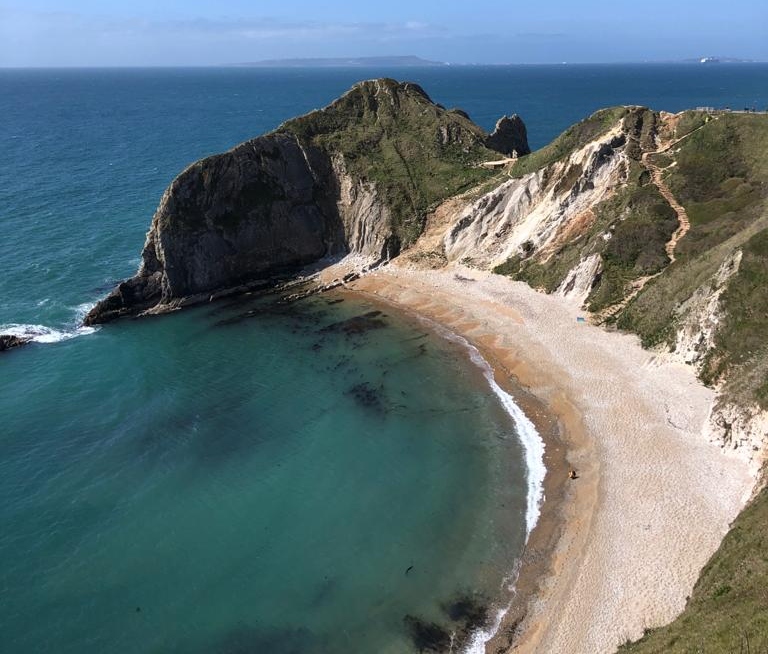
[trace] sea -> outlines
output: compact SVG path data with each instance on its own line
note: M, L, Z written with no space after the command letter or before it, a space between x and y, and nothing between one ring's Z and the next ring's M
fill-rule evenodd
M632 103L670 111L702 106L765 110L768 105L768 64L483 66L394 69L257 69L249 68L0 70L0 333L32 334L34 343L0 355L0 650L5 654L265 653L270 654L404 653L417 651L432 626L454 631L480 610L493 618L468 648L477 653L508 597L528 531L536 519L542 473L538 436L469 345L414 317L351 295L326 295L288 304L269 296L234 298L152 319L124 320L97 328L81 327L83 314L118 281L135 273L146 230L165 186L189 163L268 131L289 118L326 105L360 79L386 76L419 82L437 103L462 108L488 130L502 114L520 113L535 149L600 107Z

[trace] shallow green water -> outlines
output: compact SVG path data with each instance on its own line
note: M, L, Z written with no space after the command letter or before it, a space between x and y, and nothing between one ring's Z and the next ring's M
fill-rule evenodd
M37 344L4 357L3 366L27 370L0 399L4 430L0 446L0 493L4 499L0 543L4 605L0 618L5 652L301 652L410 651L406 614L451 625L443 607L466 592L484 600L499 599L500 581L511 569L522 545L526 485L521 452L510 421L477 368L454 345L426 332L423 326L386 314L362 317L377 309L352 300L317 299L286 307L268 302L221 304L156 319L119 323L91 334L52 345ZM240 318L255 308L258 317Z

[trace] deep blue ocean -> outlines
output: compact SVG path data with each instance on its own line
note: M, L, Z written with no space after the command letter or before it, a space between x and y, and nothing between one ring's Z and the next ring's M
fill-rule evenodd
M459 597L503 603L503 589L524 544L526 511L526 468L512 419L467 351L412 318L352 297L325 296L286 306L267 298L230 300L155 319L123 321L94 330L77 329L84 311L117 281L134 273L149 222L165 186L189 163L267 131L293 116L327 104L361 79L385 75L419 82L437 103L464 109L487 130L506 112L523 116L534 149L598 108L618 104L641 104L672 111L698 106L767 108L768 64L458 67L388 70L141 69L105 70L0 70L0 332L36 330L38 343L0 355L0 650L3 654L64 653L340 653L413 651L406 615L451 626L448 607Z

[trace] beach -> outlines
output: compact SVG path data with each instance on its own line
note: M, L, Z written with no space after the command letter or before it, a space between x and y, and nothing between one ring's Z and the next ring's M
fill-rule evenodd
M493 368L496 382L514 396L545 440L545 499L538 524L530 535L522 561L515 598L495 636L486 645L486 652L613 652L620 643L639 638L644 630L667 623L681 612L703 565L718 547L729 526L747 500L754 484L746 460L711 443L701 434L715 395L696 379L693 369L661 354L644 350L636 337L604 329L579 320L587 314L561 297L549 296L500 276L458 265L431 271L396 261L347 284L347 288L437 323L475 345ZM575 470L577 479L568 479L569 470Z

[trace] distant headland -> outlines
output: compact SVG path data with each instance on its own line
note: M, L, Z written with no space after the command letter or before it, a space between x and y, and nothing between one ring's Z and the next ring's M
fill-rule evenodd
M357 67L361 68L378 66L399 67L445 66L450 64L428 60L417 56L402 56L359 57L337 58L299 58L271 59L252 62L245 62L230 64L234 66L249 67L312 68Z

